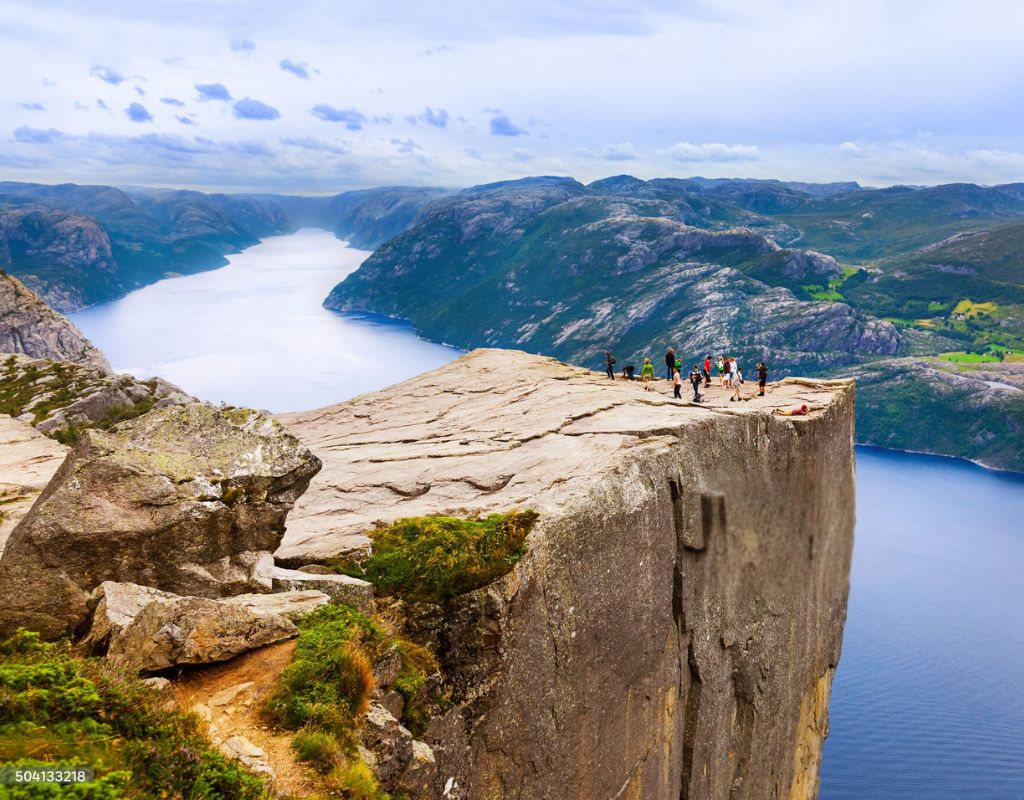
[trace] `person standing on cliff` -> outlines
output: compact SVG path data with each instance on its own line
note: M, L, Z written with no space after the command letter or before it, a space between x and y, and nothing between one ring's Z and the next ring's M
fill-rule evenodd
M645 391L649 391L651 387L650 385L655 376L653 364L651 362L649 357L645 357L644 363L641 370L641 378Z
M608 350L605 353L606 373L610 379L615 380L614 369L614 365L617 361Z
M723 356L720 355L718 358L716 367L717 367L718 376L720 381L720 384L724 389L725 385L725 362Z
M679 370L679 362L676 362L676 365L673 371L673 386L674 398L681 400L681 384L682 382Z
M665 356L665 361L667 369L667 380L671 381L673 377L673 372L675 368L676 358L674 350L671 346Z
M704 387L710 387L711 383L711 368L712 364L710 355L708 353L703 362Z
M698 365L694 364L689 377L694 393L693 402L701 402L700 386L703 380L703 376Z
M757 367L759 391L759 396L765 396L765 388L769 370L763 360L762 362L758 362Z

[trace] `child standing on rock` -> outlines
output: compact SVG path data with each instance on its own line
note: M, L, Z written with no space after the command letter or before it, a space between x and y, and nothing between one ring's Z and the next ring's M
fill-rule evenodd
M649 357L645 357L644 363L641 370L641 379L644 385L644 390L649 392L651 382L654 378L654 368Z
M679 362L676 362L676 366L673 370L673 384L674 398L681 400L681 377L679 371Z

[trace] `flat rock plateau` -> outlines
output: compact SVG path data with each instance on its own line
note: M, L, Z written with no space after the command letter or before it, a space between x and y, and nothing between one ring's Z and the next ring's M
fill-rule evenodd
M336 406L280 419L324 464L296 505L275 559L291 566L355 555L369 548L368 529L401 517L434 514L473 515L528 508L540 513L525 556L505 578L452 602L442 665L460 691L453 711L427 731L440 782L471 798L816 798L829 691L840 651L847 598L854 515L853 382L788 380L770 385L764 398L747 382L737 403L723 387L710 387L702 404L675 401L664 378L650 390L545 358L506 350L477 350L435 372ZM785 418L771 412L807 404L807 416Z

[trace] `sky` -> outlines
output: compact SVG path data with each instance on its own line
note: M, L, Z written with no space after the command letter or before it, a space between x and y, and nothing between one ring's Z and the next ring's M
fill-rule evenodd
M1002 0L440 0L202 0L0 0L0 180L187 187L205 190L322 193L391 184L460 186L541 174L570 175L585 182L625 172L640 177L744 177L815 181L856 180L866 185L1024 182L1024 3Z

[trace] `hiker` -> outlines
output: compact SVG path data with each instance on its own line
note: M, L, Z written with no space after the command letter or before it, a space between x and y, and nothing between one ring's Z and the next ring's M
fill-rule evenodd
M644 385L644 390L649 391L651 387L650 384L655 375L653 364L651 362L649 357L645 357L644 363L641 369L641 379Z
M673 372L675 367L676 359L674 349L670 347L667 351L665 357L665 361L667 369L667 380L671 381L673 377Z
M809 407L805 404L790 410L778 409L774 409L773 413L777 415L789 417L794 416L800 416L807 415L809 411Z
M606 372L609 378L613 380L615 379L614 370L614 365L616 360L609 351L605 351Z
M769 370L763 360L762 362L758 362L757 367L759 391L758 396L765 397L765 388Z
M732 357L725 357L725 364L724 381L723 386L727 388L731 388L732 384L733 371L734 369Z
M675 399L681 400L681 384L682 382L679 370L679 366L680 362L677 361L673 373L673 395Z
M732 373L731 384L733 388L733 393L729 401L743 400L740 393L740 388L744 381L743 378L742 371L737 362L733 360L732 365L733 371Z
M703 380L703 376L698 365L694 364L689 377L694 393L693 402L701 402L701 395L699 390Z
M725 388L725 364L723 356L719 355L717 362L717 370L721 386Z
M630 364L624 366L622 375L623 379L631 381L636 381L635 372L635 365Z
M711 368L712 364L710 355L706 355L703 363L704 387L710 387L711 383Z

